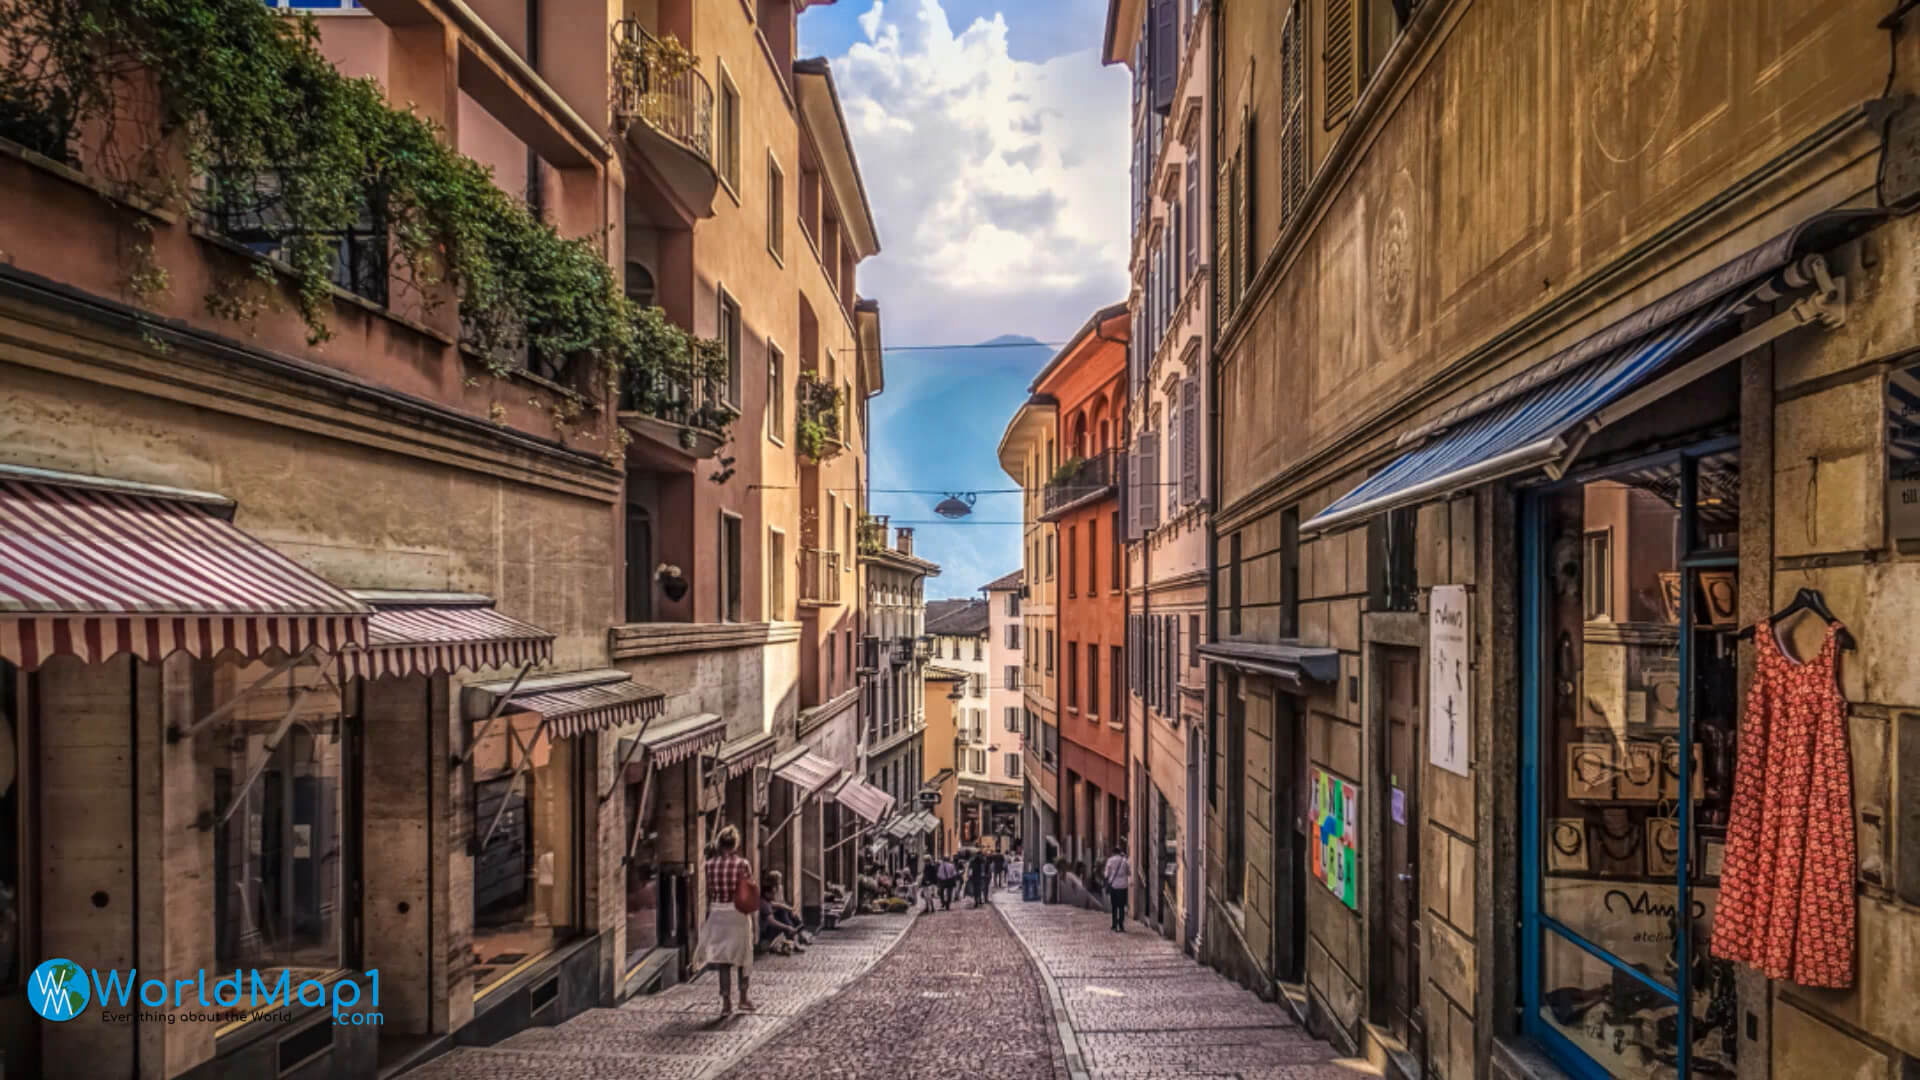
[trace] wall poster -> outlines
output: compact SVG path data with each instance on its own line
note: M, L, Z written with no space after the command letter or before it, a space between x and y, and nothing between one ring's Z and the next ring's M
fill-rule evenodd
M1317 768L1312 769L1312 814L1313 818L1312 873L1349 908L1357 909L1360 866L1359 853L1360 787Z
M1470 629L1467 588L1461 585L1433 586L1430 597L1429 687L1428 691L1430 760L1434 765L1462 776L1468 775L1468 749L1471 727Z

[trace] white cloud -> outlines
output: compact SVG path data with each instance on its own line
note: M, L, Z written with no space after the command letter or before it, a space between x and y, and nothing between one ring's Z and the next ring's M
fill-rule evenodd
M1123 297L1127 251L1128 81L1124 68L1102 68L1095 48L1034 63L1010 58L1004 18L978 19L956 35L939 0L899 0L885 7L878 2L858 19L866 39L832 62L882 239L883 252L861 269L861 292L881 300L887 341L902 344L971 342L1009 331L1055 340L1067 337L1095 308Z

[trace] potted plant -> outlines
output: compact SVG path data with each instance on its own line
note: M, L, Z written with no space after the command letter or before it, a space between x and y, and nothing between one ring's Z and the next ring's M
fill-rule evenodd
M662 562L655 570L656 578L664 594L670 601L678 602L686 595L689 585L678 566Z

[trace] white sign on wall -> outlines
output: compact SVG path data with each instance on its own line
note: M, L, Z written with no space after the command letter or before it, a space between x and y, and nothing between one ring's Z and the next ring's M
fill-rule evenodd
M1430 593L1429 690L1429 730L1430 760L1434 765L1463 776L1468 775L1468 751L1471 729L1470 618L1466 586L1435 586Z

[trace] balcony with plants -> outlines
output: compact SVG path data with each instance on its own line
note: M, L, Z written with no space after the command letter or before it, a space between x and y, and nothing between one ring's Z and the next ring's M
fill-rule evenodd
M725 401L729 368L725 352L718 340L698 338L671 323L659 307L636 307L631 321L632 336L627 360L620 370L618 407L621 426L630 434L682 458L698 460L712 457L727 440L728 430L739 413Z
M613 25L615 121L629 148L649 165L675 197L697 217L710 217L712 200L720 180L715 163L714 93L710 81L699 71L699 59L673 35L658 36L631 17Z
M1109 450L1100 452L1091 457L1075 457L1061 463L1044 486L1042 501L1042 520L1052 520L1074 509L1114 494L1119 480L1115 453Z
M845 448L843 419L845 400L842 391L812 371L800 373L796 383L796 437L799 453L817 464L835 457Z

